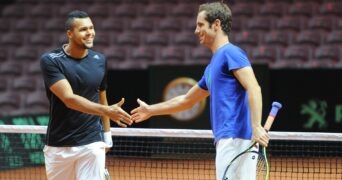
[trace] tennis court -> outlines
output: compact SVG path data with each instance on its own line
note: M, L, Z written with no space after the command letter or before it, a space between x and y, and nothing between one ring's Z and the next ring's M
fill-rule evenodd
M215 174L214 162L215 150L213 145L211 132L206 130L137 129L112 129L114 147L111 150L107 155L107 167L113 180L158 180L162 179L175 180L215 180ZM310 180L314 179L325 180L334 180L342 179L342 135L338 133L302 133L280 132L270 132L272 139L268 148L268 156L270 164L270 180ZM46 179L41 150L42 146L40 138L44 138L45 127L33 127L35 126L17 128L18 126L5 130L0 126L1 151L0 152L0 179L37 180ZM32 148L28 152L19 148Z
M111 179L118 180L136 180L179 179L185 179L187 180L192 179L215 180L214 160L176 160L164 159L160 160L116 158L109 158L108 162L111 166L107 167L111 175ZM342 179L342 160L334 158L324 158L312 159L308 158L299 160L296 158L280 158L272 157L270 164L271 169L270 180L285 179L300 179L304 180L319 179L333 180ZM23 168L12 170L0 171L0 179L22 179L29 180L46 179L45 174L45 170L43 166L36 166L38 167ZM323 170L320 168L326 168ZM304 169L303 167L308 167Z

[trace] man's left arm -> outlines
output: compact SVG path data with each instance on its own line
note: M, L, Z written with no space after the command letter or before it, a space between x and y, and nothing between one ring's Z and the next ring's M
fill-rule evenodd
M112 139L110 127L110 118L107 116L101 116L102 124L103 124L104 134L104 138L106 145L107 143L108 148L112 147L113 143L112 144ZM107 97L106 95L106 91L104 90L105 91L100 91L100 95L99 93L100 99L100 104L107 105L108 105Z
M269 140L269 136L263 128L261 124L262 116L262 92L254 73L252 67L247 67L241 68L233 71L234 75L245 89L247 91L249 107L250 109L253 132L253 140L257 141L258 142L263 146L267 146Z

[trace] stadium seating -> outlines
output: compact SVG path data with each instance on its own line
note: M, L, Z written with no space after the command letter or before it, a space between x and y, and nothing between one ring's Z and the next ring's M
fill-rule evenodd
M182 46L186 48L191 48L198 45L198 40L194 33L190 32L186 32L182 31L184 32L177 33L174 38L173 41L174 44L178 46Z
M293 45L294 46L290 46L284 50L284 59L288 61L297 61L299 63L308 61L310 59L312 51L310 47L309 47L298 45L297 46Z
M196 14L197 6L196 8L196 3L180 3L173 7L170 13L172 17L183 18L193 18Z
M258 17L250 18L248 21L246 26L247 26L246 28L251 31L255 31L268 32L271 28L272 30L273 26L274 22L272 18L268 17L256 16Z
M124 61L126 58L126 49L121 47L114 46L110 46L106 48L103 51L103 52L106 56L106 57L109 62L114 61Z
M328 33L326 38L325 41L326 44L337 45L341 46L342 44L342 30L334 30L336 31L331 31L329 34Z
M90 6L87 12L91 16L94 18L105 18L109 16L109 7L104 3L100 4L102 3L95 3L94 5Z
M290 32L284 33L283 31L275 30L268 33L264 36L264 42L265 44L274 46L279 47L284 47L288 46L291 42L294 35L292 34L295 34Z
M319 13L323 15L329 15L338 16L342 16L341 7L342 9L342 2L332 1L327 1L329 2L324 2L322 6L319 9Z
M115 42L119 45L126 46L138 46L140 43L140 39L139 34L129 31L127 31L122 33L117 36L117 41Z
M15 108L17 113L30 113L26 109L33 103L34 97L45 102L36 102L36 108L38 112L47 111L44 107L47 100L38 95L42 95L45 97L39 62L40 55L47 50L58 47L67 42L64 25L66 15L69 11L78 9L87 11L91 16L96 29L95 49L104 53L108 60L108 67L112 69L139 68L145 68L153 64L209 64L212 54L209 49L200 45L194 32L196 27L196 16L198 9L198 3L193 1L175 0L109 0L84 0L80 1L60 0L29 0L17 0L12 3L0 5L0 30L3 34L0 38L0 68L1 80L0 90L1 94L9 95L11 90L22 92L22 96L11 99L1 96L0 101L9 109ZM300 68L304 67L327 68L342 67L341 49L342 45L342 2L330 0L234 0L229 3L233 13L233 22L229 40L244 49L253 63L267 63L272 68Z
M136 48L132 50L132 57L131 55L132 59L136 62L137 61L147 61L143 63L148 63L148 61L154 61L155 57L155 50L153 48L145 46L141 46L141 47Z
M126 30L125 21L120 18L110 17L106 17L108 18L104 18L99 25L99 29L102 31L104 31L112 33L115 33L122 32L125 28Z
M160 63L161 62L168 61L166 64L175 62L176 64L181 62L185 60L185 52L183 48L175 46L168 46L166 47L161 49L161 59L158 59Z
M25 97L24 102L24 109L30 109L30 111L26 112L27 114L36 113L34 114L44 113L48 112L49 108L49 104L47 100L47 98L44 91L36 91L33 93L29 93L28 96Z
M9 19L0 17L0 24L1 24L0 28L0 32L5 33L9 31L11 27L11 21Z
M27 9L28 10L25 6L26 5L17 4L19 5L9 5L4 7L2 11L2 17L7 18L11 18L9 19L13 18L15 19L17 18L19 19L25 17L26 13Z
M20 47L24 42L24 37L23 37L24 35L20 33L16 32L7 32L9 33L4 33L2 37L1 35L1 41L0 43L5 46L18 47Z
M249 18L254 16L253 15L257 12L254 12L257 10L257 6L253 3L247 2L240 2L242 3L237 3L231 8L232 10L232 14L234 14L234 18L237 17L245 17Z
M310 19L308 23L308 28L311 30L315 30L330 31L334 28L333 27L334 22L332 21L335 19L330 16L315 16Z
M152 4L147 4L147 6L145 6L145 7L142 11L142 15L149 17L165 17L167 12L167 8L165 4L159 3L150 3Z
M304 31L299 32L295 38L295 44L299 44L305 46L311 46L315 47L320 45L322 41L322 32L318 31L308 30Z
M288 10L289 15L293 16L294 17L304 17L309 18L313 16L313 15L317 13L319 5L317 2L311 1L295 1L294 3L289 5Z
M27 13L31 16L29 17L31 17L44 19L49 18L54 16L55 14L56 13L54 8L49 8L52 7L48 4L42 3L39 4L34 6L30 12ZM48 9L50 10L47 10Z
M0 94L4 93L7 89L9 85L8 86L7 78L3 77L0 77Z
M287 5L281 2L267 2L261 6L260 5L259 12L258 12L260 16L275 17L275 18L282 17L285 12Z
M257 63L271 64L273 63L277 60L278 54L278 50L276 46L268 46L260 45L252 50L252 55L250 59L252 61L250 62Z
M35 48L31 46L22 46L24 47L17 48L14 52L14 58L19 61L33 61L37 60L39 56L37 52L38 52L37 48Z
M64 32L65 28L63 25L65 20L61 18L57 17L54 17L48 20L49 21L44 22L43 29L51 33L53 33Z
M0 47L0 62L3 62L7 60L8 59L7 55L8 51L7 53L6 49Z
M42 74L41 74L42 72L40 66L40 61L37 60L37 61L30 63L30 64L27 68L27 72L29 76L33 77L37 77L42 80Z
M168 34L162 32L156 31L157 32L152 32L148 34L144 37L144 39L143 43L147 45L148 46L160 46L158 47L166 46L170 42Z
M48 47L53 45L53 42L51 40L53 39L53 35L51 33L43 32L39 32L41 31L37 32L33 34L29 37L29 44L32 46L38 46L45 47L49 46Z
M130 18L135 18L137 16L139 8L139 6L133 6L128 3L129 4L121 4L117 6L112 8L110 11L109 15L113 17Z
M165 18L157 22L158 26L157 24L159 30L161 31L165 31L170 32L170 31L175 32L179 32L182 28L182 22L181 20L176 18L171 17L169 18Z
M8 116L13 115L10 113L21 108L21 99L20 94L12 92L5 92L0 94L0 108L3 116Z
M307 19L300 17L284 16L281 18L277 19L276 25L275 25L277 30L286 31L297 32L301 31L302 28L303 30L303 26L304 26L302 22L307 21Z
M133 20L132 20L130 28L130 30L138 32L142 32L146 33L150 32L154 30L154 20L150 18L137 18Z
M212 56L212 54L210 50L209 49L202 46L198 46L196 47L191 49L191 55L189 59L190 62L192 62L192 64L196 64L201 63L205 64L209 63Z
M327 61L338 62L340 59L340 54L339 47L332 45L324 45L315 49L314 59L321 61Z
M19 77L23 74L23 68L21 63L19 62L8 61L1 63L0 69L0 73L3 77L7 76L8 78Z
M40 27L40 22L36 21L35 19L23 18L24 19L20 19L16 22L14 30L22 32L37 32L37 31Z
M109 33L100 32L96 32L96 36L94 40L94 43L96 47L96 49L101 50L109 46L110 46L111 42L111 34Z
M31 92L35 91L36 86L36 82L34 78L33 77L29 77L23 76L25 77L21 77L13 79L12 83L12 87L11 88L16 92L22 92L20 93L27 92Z

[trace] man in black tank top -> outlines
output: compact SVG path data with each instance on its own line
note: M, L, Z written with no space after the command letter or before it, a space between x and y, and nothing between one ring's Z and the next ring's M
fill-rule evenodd
M43 54L40 61L46 89L46 93L50 103L50 118L47 131L46 142L44 149L45 161L47 176L48 180L67 179L65 180L100 179L104 179L105 161L105 148L111 147L112 143L109 118L113 120L120 126L125 127L132 124L130 115L123 110L121 106L124 102L124 98L116 104L108 106L106 94L107 82L106 59L104 55L98 52L92 50L95 33L93 24L87 13L77 10L69 13L65 24L66 32L69 42L61 47Z

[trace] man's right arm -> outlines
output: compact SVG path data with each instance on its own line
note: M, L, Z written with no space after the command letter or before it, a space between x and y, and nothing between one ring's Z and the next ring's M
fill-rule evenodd
M82 112L95 115L103 116L107 116L112 119L116 120L120 120L126 124L130 124L132 123L130 115L124 111L120 106L124 103L124 99L122 99L119 103L109 106L104 105L90 101L87 99L81 96L74 94L72 89L69 83L66 79L62 79L50 86L50 89L68 108Z
M131 111L132 116L132 120L135 122L141 122L151 117L151 116L164 115L172 114L183 111L189 109L195 105L197 103L203 100L207 97L209 96L209 92L201 88L197 85L194 85L186 94L178 96L177 96L169 100L155 104L151 105L149 105L139 99L138 98L139 107L136 108Z

